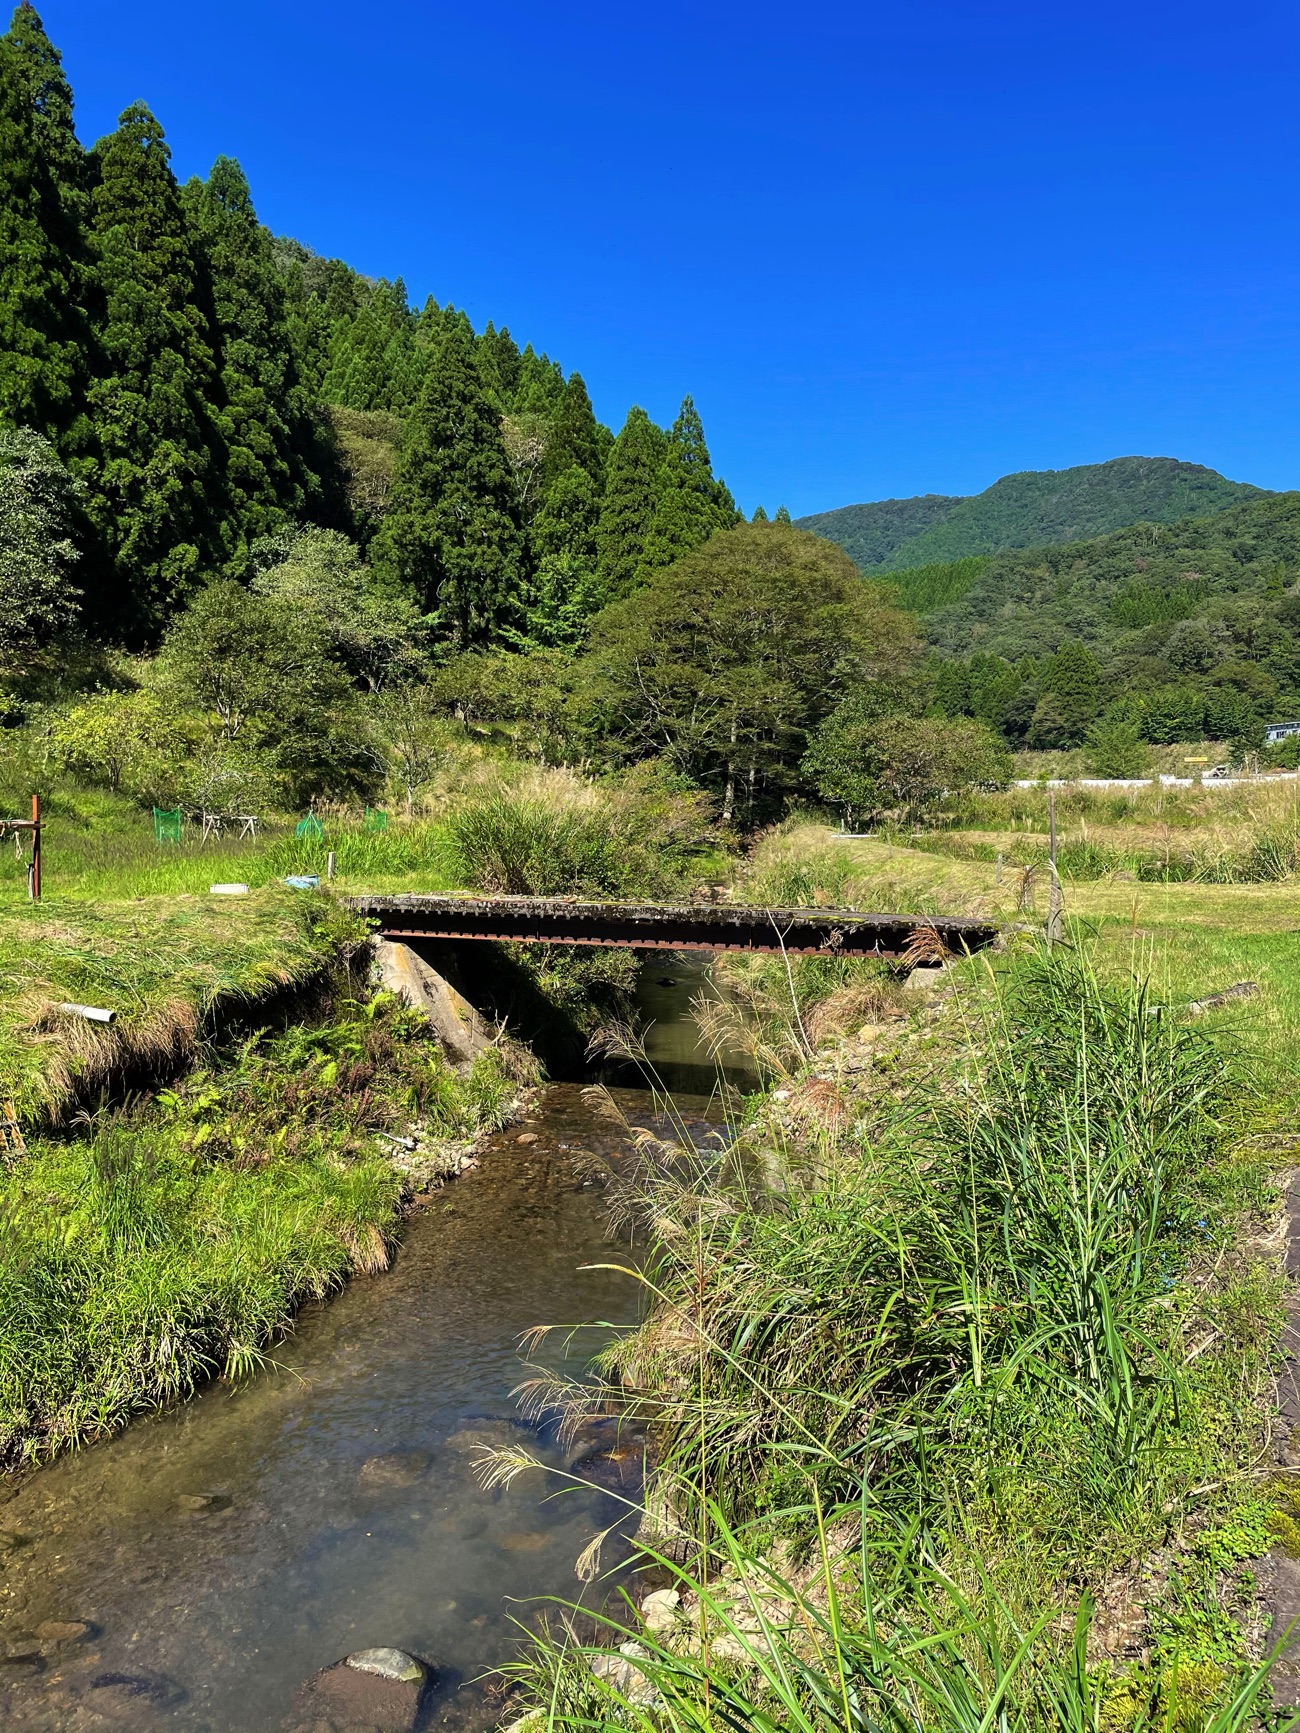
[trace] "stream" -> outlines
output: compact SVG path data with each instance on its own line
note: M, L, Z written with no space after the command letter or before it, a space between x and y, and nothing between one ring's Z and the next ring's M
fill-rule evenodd
M636 1256L608 1237L599 1168L627 1154L628 1134L586 1102L578 1080L546 1085L526 1120L483 1140L478 1163L408 1222L399 1252L386 1274L355 1278L335 1300L303 1310L294 1333L273 1349L273 1367L237 1389L222 1385L0 1489L0 1726L15 1733L82 1733L113 1728L145 1733L267 1733L294 1724L294 1693L319 1669L360 1648L393 1645L438 1670L418 1725L473 1729L493 1725L502 1711L478 1676L509 1658L538 1597L584 1598L573 1565L592 1537L621 1514L615 1494L528 1471L509 1487L485 1492L472 1472L478 1445L521 1443L559 1469L602 1443L599 1426L571 1447L524 1425L511 1393L525 1375L519 1337L533 1325L635 1321L639 1289L629 1276L580 1267ZM714 1069L697 1047L688 1001L707 979L704 961L658 956L645 966L639 996L649 1055L697 1143L717 1142L722 1113L706 1092ZM609 1088L629 1122L669 1132L655 1097L620 1068ZM570 1343L556 1330L533 1359L575 1373L606 1337L589 1328Z

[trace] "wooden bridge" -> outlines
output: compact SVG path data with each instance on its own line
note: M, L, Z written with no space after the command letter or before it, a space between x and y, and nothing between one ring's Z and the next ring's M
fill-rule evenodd
M946 952L960 955L987 947L998 935L997 925L980 919L844 911L701 904L670 905L580 901L575 899L399 894L349 898L349 905L374 922L380 935L391 940L471 940L669 950L743 951L878 957L908 962L939 960L938 938Z

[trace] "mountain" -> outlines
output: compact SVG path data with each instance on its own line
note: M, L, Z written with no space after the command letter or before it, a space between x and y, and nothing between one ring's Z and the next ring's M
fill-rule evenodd
M1144 522L1092 540L997 554L965 563L979 568L955 600L938 594L937 577L953 568L930 567L935 601L924 624L935 651L936 702L950 715L977 715L1017 744L1048 748L1079 745L1098 716L1134 726L1147 741L1237 740L1244 750L1262 747L1266 723L1300 715L1300 491L1253 496L1220 511L1167 526Z
M1277 628L1261 629L1259 620L1280 607L1288 622L1298 609L1290 588L1300 579L1300 492L1266 494L1251 489L1254 496L1219 511L1164 526L1147 521L1087 541L1003 552L982 562L962 596L932 610L925 621L930 641L945 655L966 655L977 649L1011 660L1053 652L1067 638L1083 642L1103 657L1118 652L1160 655L1185 620L1211 618L1237 641L1224 640L1225 659L1261 661L1277 649ZM1300 659L1290 671L1290 684L1300 680Z
M1125 457L1059 471L1028 471L1005 476L977 496L928 495L854 505L797 519L798 526L839 543L864 571L884 572L957 561L1010 549L1062 544L1095 537L1140 522L1167 524L1216 512L1245 499L1262 497L1264 490L1231 481L1207 467L1168 458Z

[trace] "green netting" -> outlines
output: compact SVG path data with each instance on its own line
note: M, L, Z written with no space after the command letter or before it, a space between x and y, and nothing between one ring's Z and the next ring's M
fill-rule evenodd
M389 820L386 811L366 808L364 822L364 829L373 832L387 831Z
M152 811L155 839L159 843L167 842L179 844L182 840L183 816L181 810L167 810L154 807Z
M320 839L323 835L323 828L318 818L310 813L302 818L295 827L295 838L300 839Z

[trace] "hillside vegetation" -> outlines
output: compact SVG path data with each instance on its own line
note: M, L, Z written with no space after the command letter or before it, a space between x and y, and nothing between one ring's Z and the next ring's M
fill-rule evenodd
M1205 515L1262 493L1251 485L1232 482L1211 469L1169 458L1128 457L1057 471L1029 471L1005 476L976 497L929 495L855 505L802 518L799 526L839 543L864 571L897 571L1017 548L1074 542L1145 521L1168 524L1193 514Z
M1219 512L1167 526L1143 523L1091 541L999 554L985 563L963 595L929 615L927 633L943 660L936 665L938 699L949 714L983 716L1010 740L1045 749L1079 744L1095 729L1110 730L1112 751L1101 750L1097 766L1105 774L1138 774L1143 762L1121 751L1123 729L1148 742L1231 740L1239 743L1238 755L1262 747L1264 724L1300 712L1300 602L1293 588L1300 575L1300 492L1252 498ZM1277 761L1290 762L1294 754L1284 743Z

